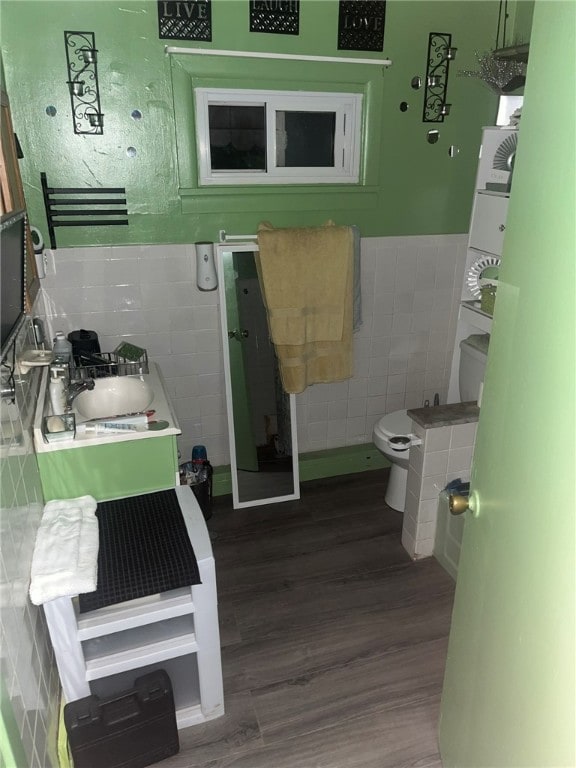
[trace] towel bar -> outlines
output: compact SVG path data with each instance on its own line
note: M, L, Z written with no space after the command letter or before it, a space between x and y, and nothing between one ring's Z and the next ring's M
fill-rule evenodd
M234 240L240 241L253 240L257 240L257 234L241 235L228 235L224 229L219 230L219 242L223 243Z

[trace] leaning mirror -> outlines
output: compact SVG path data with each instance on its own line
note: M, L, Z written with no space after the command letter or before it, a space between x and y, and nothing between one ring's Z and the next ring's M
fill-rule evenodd
M254 255L258 248L254 243L224 244L216 247L223 346L233 499L234 508L246 507L299 498L299 488L295 396L286 394L282 388L273 345L269 338L268 323L257 274Z

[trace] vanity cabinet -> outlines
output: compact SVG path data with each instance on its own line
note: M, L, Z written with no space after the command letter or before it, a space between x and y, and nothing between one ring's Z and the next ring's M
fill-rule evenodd
M36 454L45 501L92 495L98 502L169 489L179 484L177 438L181 431L167 394L159 368L152 362L148 373L144 375L154 394L150 407L155 411L154 418L165 422L168 426L160 431L129 432L92 437L78 433L71 439L48 443L43 432L43 418L50 413L47 392L49 373L47 366L43 370L34 424L34 437ZM83 419L79 414L75 414L77 423Z
M44 603L44 609L65 698L69 702L91 695L110 696L132 688L137 677L160 668L165 669L172 681L178 728L184 728L224 715L223 690L214 557L205 521L195 496L186 485L175 489L202 580L199 584L108 606L85 613L79 613L78 597L63 597Z
M91 495L98 501L102 501L172 488L177 484L178 472L178 456L175 436L157 436L151 439L114 442L97 446L89 446L49 452L37 453L37 459L45 501L74 498L85 495Z

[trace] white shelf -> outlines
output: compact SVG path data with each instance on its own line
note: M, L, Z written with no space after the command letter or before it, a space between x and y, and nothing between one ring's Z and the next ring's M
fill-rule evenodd
M77 618L77 635L80 642L89 639L188 614L195 612L190 588L183 588L168 592L145 597L116 604L83 614L78 612L78 602L74 601Z
M480 302L472 301L463 301L461 304L460 316L461 320L470 324L485 332L490 333L492 325L492 317L480 309Z
M83 645L86 673L86 677L88 681L117 674L126 670L138 668L179 656L196 652L198 647L194 631L192 616L183 616L166 621L155 623L85 641Z
M480 301L476 299L478 283L474 278L479 277L478 270L482 267L481 260L491 256L501 261L503 244L510 196L510 192L486 189L486 185L510 185L512 172L494 167L495 153L512 152L518 129L500 126L483 128L482 138L471 217L464 278L451 367L448 394L448 403L454 403L460 400L459 376L460 372L460 342L471 334L482 333L491 334L493 321L492 316L481 310Z
M499 191L482 189L478 189L477 192L479 194L498 197L509 198L511 194L508 192L503 192Z
M179 707L176 711L177 730L179 730L203 723L210 719L205 717L202 712L201 706L199 704L189 707ZM224 713L219 713L214 717L218 717Z
M91 681L90 686L91 691L102 698L112 695L119 691L131 689L134 685L136 678L161 668L167 672L172 682L177 724L178 729L196 725L218 717L223 714L223 707L217 707L211 710L203 710L200 699L197 657L193 656L183 656L139 669L129 670L113 677L106 677Z
M179 502L188 535L196 557L202 583L109 606L84 614L79 613L78 598L62 597L45 603L44 608L64 694L69 702L94 694L105 696L131 689L137 677L159 668L165 669L172 680L178 728L182 728L221 716L224 710L215 571L211 542L199 504L188 486L179 486L174 489Z
M193 725L197 725L222 716L225 712L217 710L207 716L203 714L200 704L188 707L179 707L176 711L177 729L181 729L189 727Z

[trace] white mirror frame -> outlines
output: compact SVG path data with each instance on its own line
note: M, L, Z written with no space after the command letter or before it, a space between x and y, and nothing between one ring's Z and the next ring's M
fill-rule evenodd
M232 254L241 252L250 253L258 253L258 245L254 242L235 242L234 244L222 243L215 245L217 267L222 341L225 381L226 402L230 456L233 503L233 508L238 509L300 499L299 469L296 418L296 399L294 394L289 395L291 431L293 484L294 492L286 495L245 501L241 501L239 497L239 489L232 391L230 360L228 350L229 341L228 332L228 323L226 307L226 295L225 276L223 259L225 254Z

